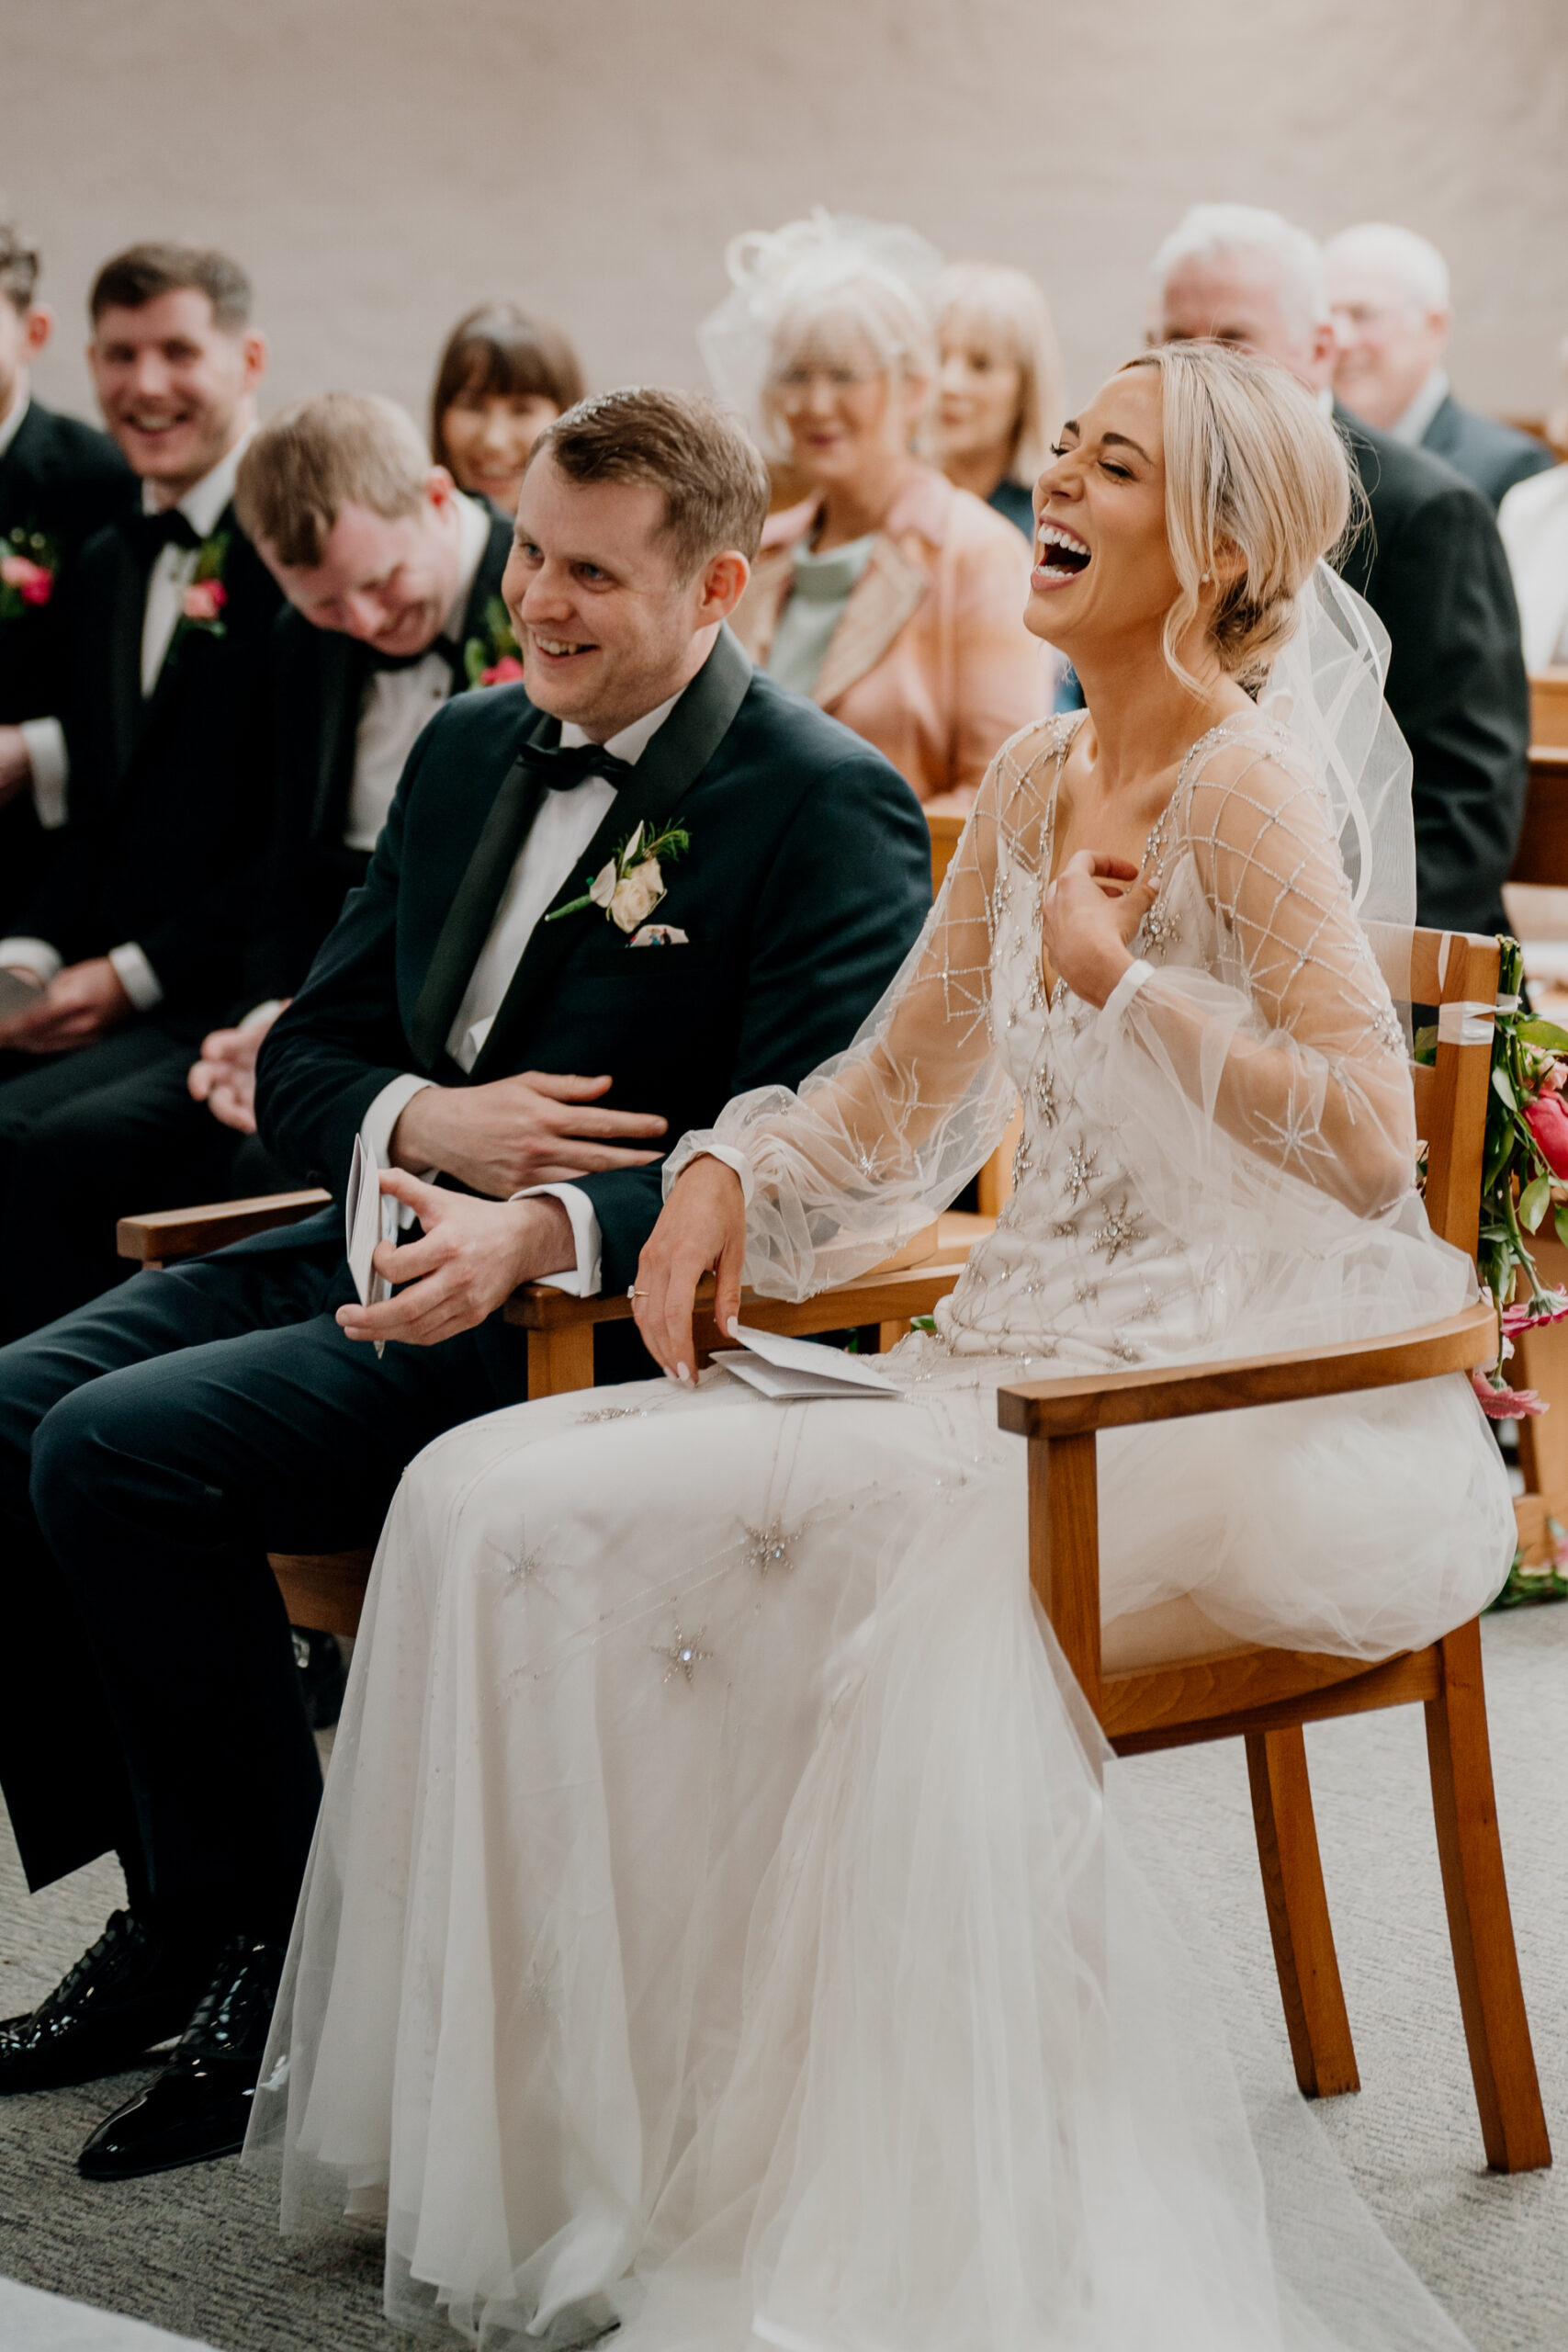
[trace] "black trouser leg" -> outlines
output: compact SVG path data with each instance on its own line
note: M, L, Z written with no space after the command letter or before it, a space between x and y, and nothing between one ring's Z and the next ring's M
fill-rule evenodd
M118 1217L224 1197L241 1139L188 1094L186 1074L195 1053L188 1043L141 1022L80 1052L48 1057L17 1070L24 1057L9 1056L0 1088L0 1227L11 1243L0 1295L0 1342L39 1329L127 1278L131 1269L116 1252Z
M301 1285L282 1273L292 1260L239 1250L162 1275L149 1275L0 1357L0 1388L8 1360L66 1334L80 1348L85 1324L122 1334L134 1323L143 1357L63 1393L37 1424L30 1489L39 1526L91 1643L130 1781L155 1903L170 1915L232 1916L269 1933L286 1930L309 1848L321 1786L315 1751L303 1713L282 1604L264 1549L331 1550L373 1540L404 1464L433 1435L501 1401L472 1334L433 1350L389 1347L383 1360L342 1337L329 1310L348 1289L341 1263L313 1280L315 1313L300 1320ZM12 1814L49 1796L18 1787Z

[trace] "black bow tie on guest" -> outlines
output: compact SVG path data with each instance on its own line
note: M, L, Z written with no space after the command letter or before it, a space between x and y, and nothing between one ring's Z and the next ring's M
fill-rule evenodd
M150 566L164 548L171 545L191 551L198 549L203 543L200 536L184 513L176 505L155 513L140 514L130 518L128 526L134 545L142 560Z
M525 745L522 756L527 770L549 789L558 792L570 791L592 775L614 784L635 774L635 764L608 752L603 746L587 743L573 747Z
M441 635L415 652L400 655L379 650L367 642L364 649L371 668L378 671L396 672L410 669L424 662L433 654L437 654L446 662L457 682L467 683L461 649L451 638Z

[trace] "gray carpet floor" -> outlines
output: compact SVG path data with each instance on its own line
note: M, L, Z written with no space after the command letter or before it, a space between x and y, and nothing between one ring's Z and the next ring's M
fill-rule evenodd
M1400 2250L1483 2352L1562 2352L1568 2339L1568 1887L1562 1860L1568 1791L1568 1605L1487 1621L1485 1644L1495 1766L1523 1975L1549 2116L1565 2168L1507 2181L1485 2173L1447 1943L1418 1709L1319 1727L1308 1736L1324 1859L1364 2088L1319 2110L1351 2178ZM96 2120L141 2079L0 2102L0 2273L238 2352L383 2352L403 2344L380 2316L378 2248L354 2236L281 2240L265 2188L228 2162L108 2189L81 2181L73 2158ZM1241 1749L1237 1744L1129 1765L1247 1987L1278 2016ZM0 1815L0 2016L30 2007L98 1930L120 1893L115 1868L100 1863L29 1899ZM1281 2080L1290 2079L1282 2020L1277 2035Z

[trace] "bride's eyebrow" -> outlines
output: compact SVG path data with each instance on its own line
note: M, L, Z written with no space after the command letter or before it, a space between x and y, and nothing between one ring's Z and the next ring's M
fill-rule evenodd
M1113 445L1128 448L1146 463L1153 464L1145 449L1130 437L1112 432L1106 432L1101 437L1101 446L1106 447Z

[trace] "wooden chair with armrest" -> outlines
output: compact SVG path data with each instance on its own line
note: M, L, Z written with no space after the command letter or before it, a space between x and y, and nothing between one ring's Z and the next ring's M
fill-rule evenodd
M1305 1724L1418 1701L1424 1707L1438 1844L1462 2016L1488 2165L1508 2173L1549 2165L1551 2154L1517 1961L1494 1799L1478 1620L1418 1650L1375 1662L1233 1643L1180 1602L1119 1622L1102 1645L1097 1515L1096 1434L1101 1430L1404 1384L1493 1361L1497 1345L1495 1310L1483 1302L1432 1328L1323 1352L1309 1350L1225 1364L1136 1371L1090 1380L1030 1383L999 1393L1000 1425L1027 1440L1031 1579L1080 1687L1117 1755L1127 1756L1234 1736L1244 1738L1266 1905L1297 2081L1308 2098L1356 2090L1359 2081L1322 1877L1303 1730ZM1490 1054L1490 1038L1472 1044L1438 1043L1437 1068L1415 1069L1418 1132L1427 1144L1427 1211L1436 1232L1472 1255L1476 1248ZM1495 1002L1499 963L1495 940L1460 936L1418 933L1414 937L1413 993L1417 1002Z

